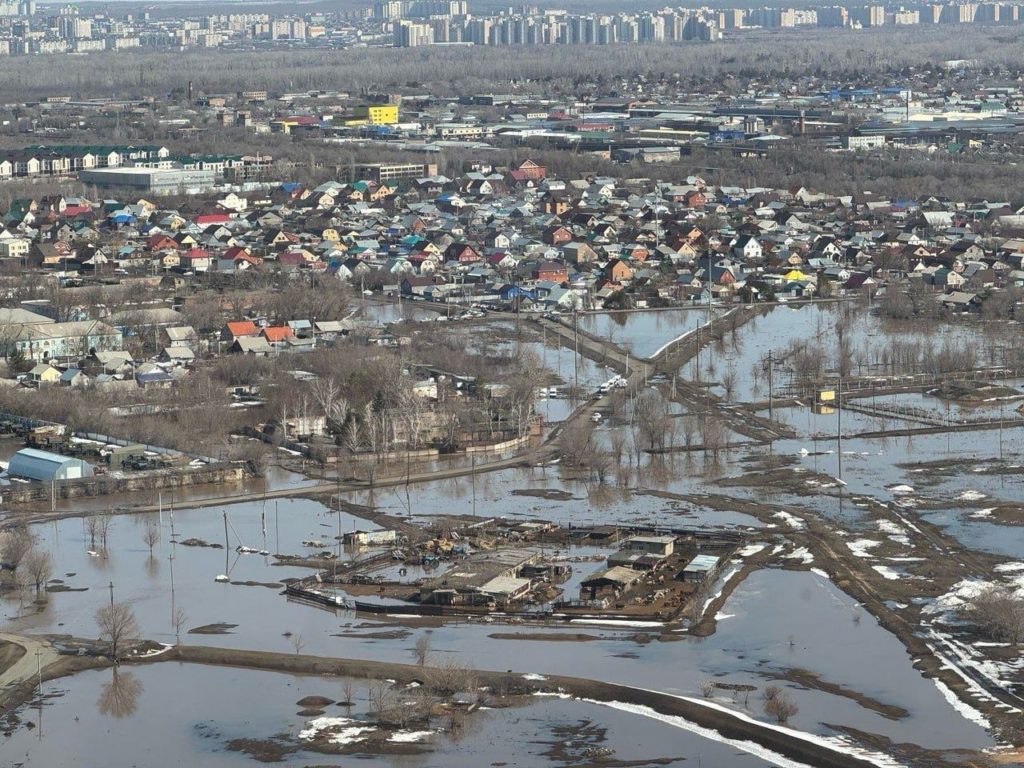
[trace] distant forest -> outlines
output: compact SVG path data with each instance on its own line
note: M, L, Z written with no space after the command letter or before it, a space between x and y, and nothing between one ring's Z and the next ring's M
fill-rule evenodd
M866 30L803 30L743 35L712 44L690 43L671 45L560 46L513 48L494 47L261 51L123 52L93 54L76 59L72 68L66 56L11 57L4 61L4 77L0 82L0 101L34 100L50 95L140 97L181 92L191 79L199 93L263 88L275 91L330 89L390 88L447 95L492 91L555 95L575 92L584 84L641 76L679 75L697 87L713 86L727 75L763 77L768 87L779 78L808 75L849 80L885 72L896 74L905 68L935 65L950 59L975 59L989 66L1020 66L1022 31L1015 28L981 27L939 27Z

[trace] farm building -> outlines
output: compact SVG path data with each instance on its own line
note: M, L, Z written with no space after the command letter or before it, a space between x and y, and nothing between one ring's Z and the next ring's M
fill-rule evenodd
M11 459L8 470L9 475L45 482L76 479L93 476L92 466L83 460L31 448L25 448L17 452Z
M711 576L718 568L720 561L718 557L711 555L699 554L679 573L682 580L689 582L702 582Z
M421 587L421 602L445 605L485 605L489 603L504 605L523 598L530 590L532 584L531 579L522 577L523 570L537 562L540 556L535 553L525 550L506 550L475 553L457 564L441 576L426 581Z

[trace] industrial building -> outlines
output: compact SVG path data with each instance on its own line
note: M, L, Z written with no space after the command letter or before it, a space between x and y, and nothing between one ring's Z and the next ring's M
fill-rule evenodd
M121 167L117 168L102 168L83 170L79 173L79 181L103 188L129 188L159 194L207 192L215 186L216 175L213 170L199 169L162 169L142 167Z
M93 476L92 466L83 460L32 448L25 448L17 452L11 459L8 469L8 475L43 482L79 479Z

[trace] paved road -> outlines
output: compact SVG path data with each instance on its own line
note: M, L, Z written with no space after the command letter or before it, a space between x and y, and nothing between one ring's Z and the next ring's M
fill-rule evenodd
M25 654L9 668L0 673L0 700L28 680L37 678L40 666L44 669L58 659L59 655L48 641L32 637L7 633L0 633L0 641L8 642L20 646L25 650Z

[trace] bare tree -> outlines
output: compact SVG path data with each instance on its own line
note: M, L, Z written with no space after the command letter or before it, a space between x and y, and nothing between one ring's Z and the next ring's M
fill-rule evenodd
M100 630L100 637L108 642L110 650L109 657L117 663L119 657L119 653L125 640L139 635L139 629L134 614L130 606L124 603L116 603L101 608L95 613L95 618Z
M87 517L85 522L86 526L86 531L90 540L90 547L95 549L97 537L100 531L100 516L92 515Z
M800 710L793 699L778 686L773 686L766 687L763 706L765 714L775 718L779 724L785 724Z
M977 626L993 640L1018 644L1024 642L1024 597L1011 588L1001 585L989 585L965 605L961 612L966 619Z
M471 666L463 664L456 660L452 660L441 665L429 668L426 675L427 679L426 683L432 693L439 696L451 696L463 692L475 690L477 677L475 671Z
M633 406L633 419L639 430L640 435L648 448L652 450L657 447L664 447L669 421L671 417L667 402L658 389L645 389L635 398Z
M9 569L16 571L33 546L32 538L26 527L17 527L0 533L0 562Z
M180 645L180 639L182 630L187 622L187 614L181 607L177 607L172 614L172 621L175 631L176 640Z
M290 640L292 645L295 650L295 654L299 655L305 646L305 641L301 633L296 633L291 636Z
M113 515L109 513L99 514L98 521L99 534L102 546L105 550L107 547L108 537L110 529L113 523Z
M24 558L23 563L26 572L34 584L37 598L40 596L43 584L51 578L53 569L53 563L52 558L49 552L44 551L33 548Z
M152 524L146 526L143 536L144 543L148 546L151 557L152 555L154 547L160 540L160 532L158 527Z
M413 653L417 666L421 667L425 667L429 658L431 651L431 640L429 635L425 633L417 638L413 648Z
M738 375L734 366L730 365L723 373L721 379L721 383L727 400L731 401L735 393L738 381Z
M719 452L724 448L727 442L727 432L722 420L714 416L710 416L704 420L702 427L702 437L705 451L717 457Z

